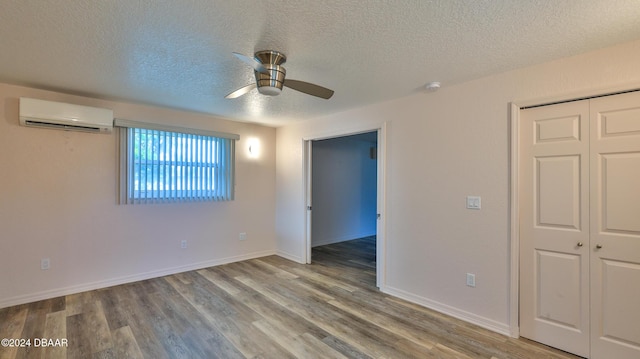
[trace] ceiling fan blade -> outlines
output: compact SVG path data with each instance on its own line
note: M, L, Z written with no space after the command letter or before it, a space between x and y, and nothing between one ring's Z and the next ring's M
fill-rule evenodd
M284 86L307 94L325 99L331 98L334 93L334 91L321 86L306 82L302 81L295 80L285 79Z
M256 88L258 86L254 83L247 85L236 90L232 92L225 96L226 99L233 99L241 96Z
M233 53L236 57L250 66L256 71L261 72L259 73L269 74L268 70L256 59L239 53L233 52Z

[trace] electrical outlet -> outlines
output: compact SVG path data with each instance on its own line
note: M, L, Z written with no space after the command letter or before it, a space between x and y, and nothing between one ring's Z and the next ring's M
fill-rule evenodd
M41 270L48 270L50 267L50 259L48 258L42 258L41 261Z
M182 249L186 249L187 247L187 240L181 240L181 244L180 245Z
M474 287L476 286L475 279L475 274L469 273L467 273L466 276L466 285L470 287Z
M247 239L247 234L244 232L243 232L239 234L239 240L241 240L242 241Z

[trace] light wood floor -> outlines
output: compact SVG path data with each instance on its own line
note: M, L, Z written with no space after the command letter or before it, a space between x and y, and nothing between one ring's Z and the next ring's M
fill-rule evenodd
M37 338L68 339L68 347L36 347L16 348L0 347L0 358L150 358L378 358L577 358L567 354L524 339L514 340L381 293L375 287L375 239L367 238L313 249L313 265L302 265L274 256L251 260L47 300L0 310L0 338Z

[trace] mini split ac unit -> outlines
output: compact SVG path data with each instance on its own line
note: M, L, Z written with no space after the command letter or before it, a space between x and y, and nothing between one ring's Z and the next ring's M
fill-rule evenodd
M20 124L24 126L78 131L100 133L111 133L113 129L113 111L109 109L97 108L71 104L21 97L20 100Z

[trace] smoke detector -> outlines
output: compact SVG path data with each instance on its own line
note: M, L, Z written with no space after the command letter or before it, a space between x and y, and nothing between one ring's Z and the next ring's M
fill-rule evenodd
M434 82L430 82L425 85L425 90L429 92L434 92L441 88L441 83L436 81L432 81Z

